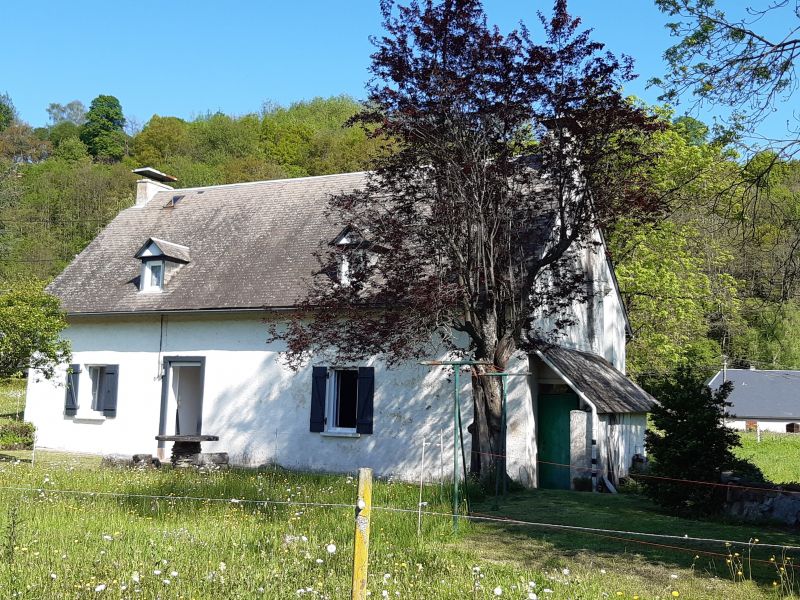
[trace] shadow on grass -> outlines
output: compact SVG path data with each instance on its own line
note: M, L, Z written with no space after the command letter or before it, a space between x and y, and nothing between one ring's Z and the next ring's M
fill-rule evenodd
M30 458L26 458L19 456L13 455L0 452L0 461L10 461L15 462L30 463L32 462Z
M651 563L669 567L688 568L698 572L730 580L741 569L744 578L751 576L760 585L771 587L776 577L776 564L769 560L774 556L779 564L783 558L781 549L764 547L765 543L792 546L800 546L800 535L759 523L737 524L714 520L691 520L664 514L646 498L630 495L616 495L544 490L537 490L513 494L500 504L499 510L492 510L493 499L474 504L473 512L488 517L506 518L524 521L633 532L655 533L688 538L709 538L742 542L728 546L722 542L700 542L687 539L670 539L638 537L630 533L585 532L498 522L487 522L485 527L497 541L497 552L513 551L511 559L539 565L544 568L557 567L560 559L585 556L587 561L597 565L597 556L625 562L632 572ZM481 541L491 547L491 538ZM753 539L758 539L760 544L748 544ZM517 543L507 543L513 538Z

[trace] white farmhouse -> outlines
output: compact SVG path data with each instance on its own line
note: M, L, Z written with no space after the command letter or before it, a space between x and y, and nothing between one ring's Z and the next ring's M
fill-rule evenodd
M779 370L731 369L725 368L715 374L708 383L709 387L716 391L724 382L730 381L734 387L727 401L731 403L725 423L737 430L760 430L784 433L800 433L800 370Z
M171 442L156 442L156 435L211 434L220 440L205 443L202 450L228 452L233 463L252 465L276 463L288 468L343 472L367 465L378 473L408 479L419 477L423 440L427 446L425 476L434 480L453 459L453 384L446 369L409 364L389 370L378 359L356 364L324 364L316 360L294 373L280 363L281 345L267 342L266 320L279 324L287 319L319 264L313 255L320 242L336 240L342 229L325 216L328 197L363 186L366 173L358 173L181 189L166 185L172 179L152 169L141 169L135 206L122 211L49 287L67 311L73 358L53 381L30 372L25 418L36 425L38 447L105 454L169 453ZM551 346L530 356L516 355L511 368L531 376L509 378L507 455L509 474L526 485L569 489L575 477L589 477L593 439L601 475L613 481L626 474L635 453L642 454L646 414L654 400L624 376L627 320L610 263L602 251L586 250L583 262L595 292L593 301L575 307L576 323L558 346ZM465 425L472 417L468 377L464 377L462 412Z

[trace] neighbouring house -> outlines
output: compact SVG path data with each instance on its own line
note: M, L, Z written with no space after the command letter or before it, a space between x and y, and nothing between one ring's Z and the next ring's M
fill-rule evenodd
M733 389L728 401L733 405L728 409L729 417L725 422L731 427L738 430L753 430L757 429L776 432L800 433L800 371L784 370L726 369L718 372L708 383L709 387L716 390L726 381L733 382Z
M204 443L204 451L227 451L234 463L253 465L276 463L288 468L343 472L367 465L379 473L412 480L421 474L423 440L427 447L424 477L436 480L453 458L452 381L447 370L410 363L391 369L375 358L359 364L327 363L315 358L295 373L280 363L281 343L267 341L267 320L281 328L319 266L314 254L321 242L346 244L346 228L330 221L326 211L328 197L362 187L367 174L358 173L180 189L167 185L172 178L152 169L139 169L135 206L122 211L49 286L67 313L74 358L53 381L30 373L25 417L36 425L39 447L107 454L168 453L170 441L156 442L155 435L216 435L220 441ZM569 488L575 477L589 477L594 448L601 474L613 481L625 475L635 454L643 454L646 414L655 401L625 376L625 343L630 330L611 266L598 233L598 244L584 250L580 260L594 289L593 301L575 305L575 323L559 342L528 356L518 352L509 369L531 375L509 378L507 461L510 476L529 486ZM472 419L469 377L464 378L462 410L465 427Z

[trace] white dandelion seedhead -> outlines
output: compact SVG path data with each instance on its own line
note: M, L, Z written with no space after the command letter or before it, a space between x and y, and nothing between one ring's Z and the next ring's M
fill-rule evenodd
M95 587L95 592L98 593L103 592L106 588L107 587L106 584L100 584Z
M335 544L331 543L326 546L326 549L329 554L333 554L336 552L337 548Z
M498 586L494 588L493 592L495 596L501 596L503 593L502 587Z

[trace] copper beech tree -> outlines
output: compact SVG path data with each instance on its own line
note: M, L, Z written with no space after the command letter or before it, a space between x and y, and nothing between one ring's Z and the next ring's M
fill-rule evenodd
M377 355L390 365L435 356L444 350L493 365L489 369L504 370L516 350L528 350L548 333L536 327L537 316L550 316L557 330L569 322L567 308L589 294L583 272L575 266L576 254L592 242L593 228L610 225L618 215L649 214L660 210L659 201L647 188L645 175L650 157L641 152L642 139L659 126L647 113L622 97L621 86L633 77L629 59L617 60L579 28L580 22L568 14L565 0L557 0L551 18L540 16L545 39L538 43L524 26L506 35L489 26L479 0L433 0L400 6L388 0L381 2L385 33L374 42L367 103L355 120L391 149L377 159L363 189L330 199L331 218L350 227L347 244L320 248L320 268L288 329L272 332L287 343L286 360L296 368L312 353L328 353L346 363ZM473 370L472 472L485 477L493 471L500 444L501 400L497 377L481 377L482 367ZM347 264L347 278L339 276Z

